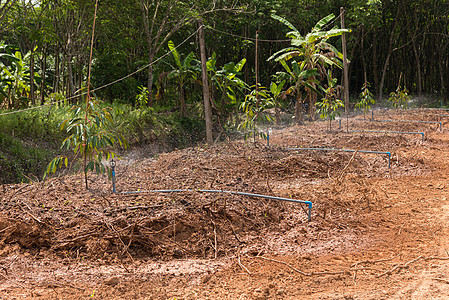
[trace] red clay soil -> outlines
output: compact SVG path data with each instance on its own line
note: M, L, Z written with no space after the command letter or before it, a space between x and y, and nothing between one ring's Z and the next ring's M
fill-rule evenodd
M136 161L129 156L117 164L117 193L112 193L111 183L106 177L90 174L90 190L85 190L80 175L54 177L44 182L0 186L0 299L205 299L447 299L449 295L449 181L449 130L438 131L438 124L397 122L370 122L361 116L342 121L342 128L334 121L332 132L326 131L327 123L321 121L272 131L269 149L262 140L257 144L237 142L191 148ZM391 111L375 112L375 118L439 121L439 111ZM306 205L230 194L200 192L205 189L246 192L313 202L312 220L308 222ZM390 170L387 155L352 152L292 150L299 147L313 147L392 152ZM346 130L381 130L425 132L426 141L421 141L421 135L365 132L346 132ZM154 193L150 190L193 190L179 193Z

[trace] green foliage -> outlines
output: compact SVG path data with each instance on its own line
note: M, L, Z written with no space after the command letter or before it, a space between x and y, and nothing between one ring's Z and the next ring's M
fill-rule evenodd
M107 107L103 108L93 101L89 101L86 109L75 104L70 110L72 117L63 121L60 125L60 129L70 134L61 144L61 149L72 150L76 161L83 164L85 175L89 171L94 171L98 173L110 172L109 166L104 164L103 160L109 160L118 155L110 149L117 144L125 148L128 146L126 139L117 131L113 127L114 123L111 113L111 108ZM68 165L68 156L58 156L48 164L45 175L56 172L57 169Z
M282 90L286 82L286 80L282 80L278 83L274 82L271 82L270 87L270 91L273 97L273 100L275 108L275 112L276 124L279 124L280 122L279 108L281 107L281 103L280 101L283 96L285 96L286 92Z
M65 118L66 109L53 106L34 110L0 116L0 182L7 183L14 183L27 180L27 177L34 178L38 178L42 176L46 165L54 156L59 143L64 137L60 130L57 129L58 124Z
M240 109L244 112L245 118L238 128L249 132L245 134L245 139L249 137L253 136L254 140L257 134L257 125L264 120L270 122L274 121L273 117L264 113L265 110L275 107L275 103L273 98L269 91L264 87L260 85L257 89L256 86L252 86L251 92L246 96L244 101L240 104Z
M296 90L299 94L299 85L302 85L308 81L301 80L300 74L305 71L312 71L320 73L325 77L327 68L334 66L342 68L342 62L343 56L328 40L333 37L341 36L344 32L351 32L347 29L343 29L333 28L325 31L325 27L335 17L332 13L322 19L313 27L309 33L303 36L298 29L285 19L276 15L272 15L273 19L277 20L288 27L291 31L285 35L291 39L291 46L280 50L267 59L279 62L286 68L286 62L293 59L297 60L297 63L292 63L292 67L300 70L294 71L296 79L302 81L296 84ZM314 119L316 100L315 83L309 83L308 90L309 110L311 119ZM296 115L298 116L299 107L298 106ZM311 80L316 79L312 76Z
M108 51L107 53L102 53L98 54L92 66L92 85L96 87L107 85L126 76L140 66L141 62L130 62L128 57L130 54L123 51L118 51L112 52ZM143 79L132 77L128 77L116 83L96 92L99 97L110 100L111 103L114 100L124 100L131 101L135 98L138 87L145 83Z
M28 181L28 178L33 177L38 177L41 173L42 168L45 166L45 162L49 160L51 152L47 150L38 148L28 143L22 141L3 132L0 132L0 168L1 170L0 183L13 183L23 181Z
M227 63L219 70L216 65L217 61L216 53L214 52L207 62L207 69L209 78L212 82L213 96L213 104L223 115L230 109L236 107L239 103L239 96L244 94L248 87L246 83L238 77L242 74L241 72L246 62L246 58L242 59L236 64L232 62Z
M180 111L182 116L186 115L187 110L185 100L185 93L184 89L186 84L191 81L196 80L198 74L201 70L200 62L195 58L195 53L191 52L181 61L181 54L177 51L175 46L173 42L169 40L168 46L173 56L175 64L172 66L172 70L167 77L170 79L174 79L177 81L179 89L179 95Z
M287 89L286 94L296 94L295 113L296 122L301 124L301 117L302 105L303 101L302 90L305 90L310 99L312 91L317 94L321 94L315 87L320 83L316 79L316 75L318 75L316 68L312 69L306 69L306 65L298 62L294 60L291 63L291 69L285 60L280 60L280 62L283 67L285 71L281 71L276 73L275 78L281 79L285 78L292 85Z
M405 110L408 106L408 103L410 99L410 97L408 93L408 90L405 88L402 89L398 88L395 92L391 92L389 96L389 100L396 109L399 108L405 108Z
M0 92L6 101L9 108L23 108L28 106L30 87L30 70L28 62L27 62L31 53L30 51L24 56L15 47L8 45L0 45L0 57L4 62L0 61ZM35 79L39 79L37 73Z
M139 92L136 96L136 106L142 108L147 107L148 105L148 101L149 95L147 87L143 86L139 86L138 88Z
M327 88L323 89L325 93L325 97L320 100L322 101L317 103L318 107L318 111L322 119L329 119L329 130L332 130L331 123L335 118L338 114L338 109L345 106L342 100L338 99L337 86L337 79L332 77L330 70L327 77L328 81Z
M268 60L272 60L279 61L283 60L287 61L297 56L302 62L300 63L307 65L307 69L311 69L316 68L317 64L321 64L331 66L335 65L341 68L343 55L331 44L327 41L332 37L339 36L346 32L351 32L347 29L340 29L334 28L327 31L323 31L325 25L331 21L335 16L331 14L322 19L312 28L311 32L304 36L287 20L277 15L272 15L272 18L281 22L292 30L285 35L291 39L291 46L283 49L273 54Z
M407 109L409 100L411 99L408 93L408 91L405 87L403 88L401 87L401 83L402 73L399 80L399 83L396 89L396 91L390 93L389 95L389 99L388 99L396 109L400 108L404 108Z
M369 82L365 80L362 89L359 102L356 103L355 107L357 108L361 108L364 114L364 119L366 115L366 114L371 108L370 104L375 104L375 102L374 95L369 91L370 84Z

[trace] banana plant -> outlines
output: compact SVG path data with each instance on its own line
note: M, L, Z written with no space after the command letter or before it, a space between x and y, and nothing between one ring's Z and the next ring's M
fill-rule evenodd
M30 84L30 70L28 65L26 62L29 57L31 52L29 52L23 57L19 50L12 53L7 53L11 51L10 47L1 49L8 51L5 53L0 53L0 58L4 59L0 63L1 72L0 73L2 88L2 93L7 99L9 108L18 108L27 106L29 100Z
M285 60L280 60L280 62L283 67L285 71L281 71L276 73L277 78L286 78L292 85L287 89L286 94L296 94L295 109L295 117L296 123L301 124L302 122L302 111L303 113L302 105L304 101L308 98L310 99L312 93L321 94L315 87L320 83L316 78L318 73L317 69L306 69L305 65L294 60L292 62L291 69ZM303 92L306 95L303 98Z
M236 65L233 61L226 64L220 69L217 68L216 63L216 53L214 52L207 62L207 66L208 76L211 82L212 95L214 95L212 105L223 114L227 113L227 110L232 108L239 104L239 96L244 96L244 93L248 88L247 84L237 76L242 75L241 71L246 63L246 58L240 60Z
M168 79L176 79L178 85L179 91L179 96L180 110L181 116L185 116L187 112L187 108L185 100L185 85L192 80L196 80L198 75L201 70L200 62L196 59L194 53L190 52L181 62L181 57L179 52L177 51L173 41L169 41L168 46L174 58L174 65L171 65L172 71L168 75Z
M325 30L325 26L330 23L335 16L331 14L322 19L312 28L311 32L304 36L288 21L280 16L272 15L273 19L277 20L292 30L285 35L291 39L291 46L278 51L268 58L268 61L273 60L277 62L288 61L295 58L301 66L302 70L314 70L321 75L322 79L326 77L326 68L334 66L342 68L342 62L343 56L329 41L330 38L338 36L351 30L334 28L329 30ZM311 119L315 119L317 93L313 92L308 94L309 108L309 115Z

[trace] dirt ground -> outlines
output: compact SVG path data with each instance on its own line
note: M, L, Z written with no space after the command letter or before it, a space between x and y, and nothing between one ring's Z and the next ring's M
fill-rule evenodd
M269 148L262 139L255 145L249 141L225 142L211 147L203 146L166 153L147 159L131 154L117 164L117 193L112 193L111 182L105 177L92 174L89 178L90 189L86 192L80 175L54 177L44 182L0 186L0 299L370 299L449 299L449 134L447 113L437 110L376 110L373 122L360 116L333 122L333 131L326 131L328 123L320 121L292 127L273 129ZM238 191L313 202L310 223L307 216L307 205L227 193L221 191ZM346 151L313 151L300 148L332 148ZM156 190L185 190L181 192L152 192ZM367 153L358 151L374 151L383 153ZM437 123L409 122L413 120Z

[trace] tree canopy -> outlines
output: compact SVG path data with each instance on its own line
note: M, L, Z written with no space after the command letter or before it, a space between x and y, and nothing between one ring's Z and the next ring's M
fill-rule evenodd
M216 71L244 60L244 64L226 85L212 84L210 88L215 101L227 102L213 104L215 113L222 114L225 105L229 116L229 104L238 109L238 102L245 98L245 88L256 84L256 59L258 64L259 82L262 86L270 86L276 73L285 71L283 66L270 57L292 47L307 55L307 50L301 42L314 35L310 31L321 19L332 14L320 30L327 33L334 53L341 52L341 37L337 34L340 21L340 7L345 8L345 26L351 30L347 42L349 64L350 92L356 98L366 81L370 82L375 96L380 99L396 89L400 78L403 86L416 95L437 95L448 101L447 88L449 81L449 0L331 0L295 1L279 0L273 1L255 0L223 1L133 0L127 1L105 0L99 2L92 71L92 87L100 98L106 101L119 101L133 104L142 87L147 88L149 106L178 107L185 114L187 105L201 102L200 68L191 68L188 81L178 74L187 66L174 63L177 54L183 59L199 58L198 19L202 19L205 25L207 57L213 58L215 70L210 69L208 78L212 80L225 79L227 75ZM0 105L4 108L17 108L52 101L56 94L65 96L75 103L82 98L77 97L86 85L94 2L83 0L10 0L0 2L0 29L1 51ZM334 57L326 57L324 49L316 49L316 56L325 60ZM301 53L292 51L283 53L286 59ZM342 71L335 69L332 76L339 79ZM18 70L19 59L24 68ZM256 58L256 34L258 51ZM287 21L292 27L285 26Z

